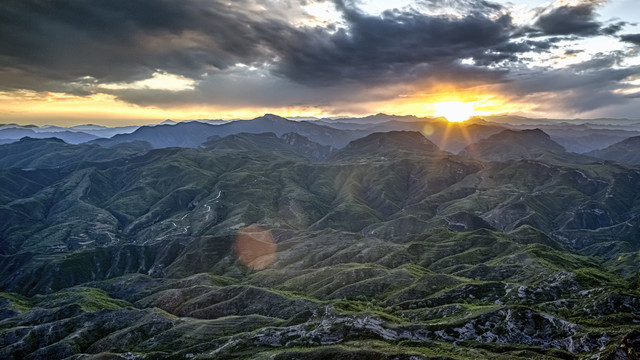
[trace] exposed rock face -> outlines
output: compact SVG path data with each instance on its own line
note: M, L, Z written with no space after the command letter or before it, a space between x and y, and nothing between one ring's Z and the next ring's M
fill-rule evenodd
M312 141L306 137L305 137L294 132L289 132L291 133L286 133L281 136L281 139L294 148L300 154L311 159L318 160L323 160L327 158L330 154L332 150L332 146L324 146Z

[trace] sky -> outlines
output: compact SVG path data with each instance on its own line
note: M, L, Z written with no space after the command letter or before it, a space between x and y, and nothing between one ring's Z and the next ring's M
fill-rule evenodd
M357 116L382 113L402 115L435 116L447 104L465 103L476 115L505 114L564 119L605 117L640 119L640 0L485 1L481 0L264 0L3 0L0 4L0 123L71 125L91 123L112 126L160 122L169 119L177 120L253 118L269 112L284 116Z

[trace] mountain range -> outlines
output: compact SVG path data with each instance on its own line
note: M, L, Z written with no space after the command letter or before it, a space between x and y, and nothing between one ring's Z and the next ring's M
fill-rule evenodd
M604 151L576 155L542 129L513 129L478 119L466 126L433 119L426 125L412 118L373 117L369 123L348 119L294 122L272 115L217 125L198 122L159 125L76 145L57 139L24 138L0 148L0 359L300 359L632 359L640 349L640 292L638 281L640 238L640 170L632 156L637 141L627 140ZM343 129L327 125L335 120Z
M39 138L49 138L56 137L68 143L75 144L90 142L108 147L116 144L139 140L149 142L154 148L175 147L199 147L211 136L223 137L234 134L272 132L278 136L287 133L298 133L315 142L341 149L351 141L375 132L402 131L419 131L443 150L458 153L471 144L507 129L518 131L540 129L568 151L578 153L586 153L603 149L631 137L640 136L640 121L619 119L571 120L532 119L510 116L489 116L485 118L475 117L464 123L451 123L443 118L431 118L380 114L359 118L344 118L326 119L304 118L293 121L274 115L269 114L252 120L205 120L178 122L168 120L159 124L143 126L127 126L111 128L94 125L83 125L68 127L0 124L0 144L15 142L24 137Z

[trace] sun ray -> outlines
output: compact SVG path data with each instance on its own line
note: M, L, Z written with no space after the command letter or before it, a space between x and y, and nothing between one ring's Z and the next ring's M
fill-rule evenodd
M443 134L440 141L440 147L441 149L445 149L447 145L449 138L452 126L453 126L453 123L449 122L448 121L445 125L445 130L444 128Z
M465 139L469 149L470 153L474 156L476 155L475 150L475 143L468 130L468 126L466 125L462 125L461 123L460 129L461 133Z

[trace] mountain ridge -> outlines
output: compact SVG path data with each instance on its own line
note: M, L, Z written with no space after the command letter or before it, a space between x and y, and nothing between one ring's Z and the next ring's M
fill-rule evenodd
M328 127L307 122L296 122L271 114L267 114L252 120L240 120L218 125L214 125L200 122L178 123L174 125L159 125L151 127L142 127L130 134L121 134L108 139L100 139L92 142L104 146L136 140L147 141L157 148L170 147L198 147L211 136L216 135L222 137L243 132L256 133L272 132L279 136L285 133L296 132L324 145L339 147L343 146L359 134L357 131L345 132Z
M631 137L609 146L606 148L585 153L587 155L607 160L610 160L633 164L640 164L640 136L634 136L636 137Z
M362 358L416 358L575 359L591 356L614 360L624 346L634 349L640 317L640 293L637 280L640 224L639 167L627 164L601 161L577 162L568 154L490 161L444 152L419 132L372 133L355 140L321 161L300 154L319 145L297 133L215 135L204 147L151 149L148 143L124 143L111 148L85 144L73 145L56 140L27 139L3 146L1 154L9 157L0 172L0 344L0 358L89 358L151 356L160 359L187 358ZM532 130L532 148L553 141L542 132ZM517 132L511 131L495 137L521 145Z
M333 159L344 159L349 157L366 155L369 156L376 156L389 151L403 151L425 153L440 152L440 148L425 137L420 132L414 131L390 131L388 132L376 132L356 140L352 141L343 148L335 152L332 156Z
M523 158L534 158L540 156L543 152L560 153L565 153L565 148L552 140L550 136L543 131L537 128L517 131L507 129L502 131L478 142L465 147L459 154L465 156L475 157L486 160L495 160L502 161Z

